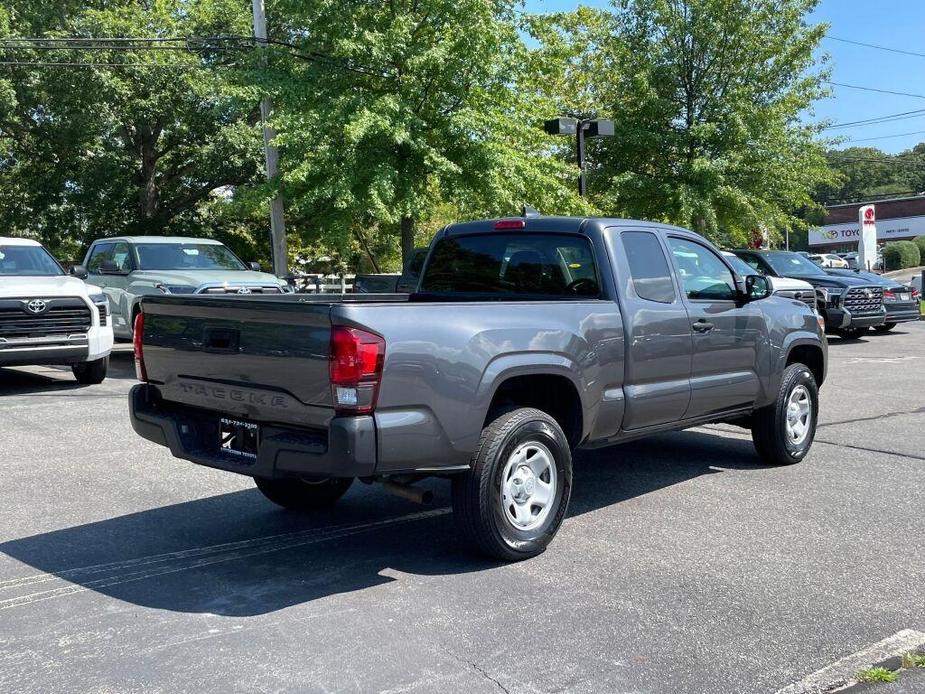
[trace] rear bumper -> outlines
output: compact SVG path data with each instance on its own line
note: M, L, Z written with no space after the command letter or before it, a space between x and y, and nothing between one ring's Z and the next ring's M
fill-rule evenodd
M920 319L920 312L917 303L912 305L902 304L894 305L886 304L887 313L885 319L886 323L898 323L916 321Z
M174 456L202 465L255 477L277 478L307 476L342 477L360 477L373 475L376 465L376 428L372 416L334 417L327 430L298 429L265 424L261 426L260 442L256 460L221 451L218 446L218 421L222 414L174 405L161 400L155 386L140 384L133 387L129 394L130 416L133 429L141 437L168 448Z

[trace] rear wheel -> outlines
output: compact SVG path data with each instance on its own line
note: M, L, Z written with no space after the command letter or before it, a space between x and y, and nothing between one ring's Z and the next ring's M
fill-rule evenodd
M892 330L896 327L896 323L884 323L883 325L875 326L873 329L875 333L879 333L881 334L886 333Z
M778 396L774 403L755 412L753 416L752 429L753 443L763 462L769 465L786 465L800 462L808 453L814 438L818 413L818 387L810 370L804 364L791 364L784 372Z
M254 478L256 485L266 498L276 504L289 510L302 511L311 511L329 508L335 504L346 492L353 482L353 478L286 478L282 479Z
M78 383L88 385L92 385L102 383L105 379L108 371L109 357L107 356L96 360L76 364L72 365L72 371Z
M546 413L532 408L520 408L501 415L483 430L479 446L472 458L470 471L454 478L452 492L453 508L460 531L469 544L489 556L506 561L522 560L541 554L557 532L566 513L571 491L572 468L571 453L566 437L558 423Z

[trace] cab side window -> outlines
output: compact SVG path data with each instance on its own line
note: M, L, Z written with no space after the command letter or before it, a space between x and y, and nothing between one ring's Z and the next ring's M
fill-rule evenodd
M748 265L755 270L757 274L766 275L767 273L761 261L757 256L750 254L743 254L738 256Z
M108 243L98 244L93 248L90 256L87 262L87 268L90 273L99 274L102 266L104 262L112 262L112 254L113 244Z
M633 288L639 298L660 303L674 303L676 296L668 262L657 237L650 232L636 231L628 231L621 234L623 246L633 283Z
M130 272L132 268L129 245L123 242L97 244L94 248L88 262L87 268L89 272L94 274L109 273L117 274Z
M129 273L132 269L132 265L130 255L130 249L128 244L123 242L113 243L112 256L112 260L118 272L123 273Z
M675 237L669 237L668 241L678 269L678 274L685 292L690 300L734 300L738 297L733 274L723 261L711 250L695 242Z

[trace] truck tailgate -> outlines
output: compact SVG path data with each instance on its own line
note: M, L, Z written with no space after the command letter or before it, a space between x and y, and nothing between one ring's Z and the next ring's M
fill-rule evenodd
M144 322L143 343L145 366L149 382L157 387L164 400L241 416L249 420L299 424L305 426L324 426L334 414L329 381L330 303L300 301L297 294L272 299L244 297L146 297L143 301Z

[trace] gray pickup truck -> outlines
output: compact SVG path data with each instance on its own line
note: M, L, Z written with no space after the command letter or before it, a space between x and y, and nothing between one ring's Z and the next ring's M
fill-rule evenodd
M826 375L827 347L818 315L803 302L771 295L765 276L738 276L716 248L701 237L683 229L639 221L533 216L453 224L440 231L432 242L416 291L410 295L144 296L135 328L136 369L141 382L130 394L131 420L136 433L195 463L251 476L267 498L288 509L310 510L334 504L356 478L422 501L429 493L414 483L431 475L452 479L452 503L464 538L485 553L506 560L524 559L544 551L566 514L572 485L572 452L721 420L750 428L760 460L772 466L800 462L813 444L818 408L818 390Z

